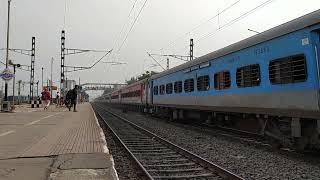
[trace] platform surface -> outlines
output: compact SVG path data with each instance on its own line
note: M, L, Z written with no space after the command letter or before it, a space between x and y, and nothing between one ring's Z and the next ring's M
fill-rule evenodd
M78 105L78 112L70 112L63 108L58 108L51 106L49 110L45 111L41 109L18 111L14 113L0 113L0 180L5 179L100 179L117 179L112 157L109 153L106 144L103 133L96 119L90 103Z

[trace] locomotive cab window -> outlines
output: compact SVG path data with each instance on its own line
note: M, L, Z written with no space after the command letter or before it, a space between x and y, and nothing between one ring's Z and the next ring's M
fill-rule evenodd
M230 88L231 84L230 73L229 71L224 71L216 73L214 75L214 88L217 90L226 89Z
M165 93L165 85L161 85L160 88L160 95L166 94Z
M166 94L172 94L173 90L173 84L172 83L168 83L167 85L166 83Z
M301 55L296 55L283 58L274 60L270 62L269 67L269 78L271 83L274 84L285 84L302 82L306 81L307 77L307 69L306 60L304 54L299 54Z
M188 79L184 81L184 91L188 93L189 92L193 92L194 90L194 79Z
M197 90L200 91L208 91L210 88L210 80L208 75L204 75L206 76L201 76L197 78Z
M174 83L174 92L177 93L181 93L182 91L182 81L178 81Z
M237 69L236 78L236 82L238 87L242 88L244 87L248 87L259 86L260 84L260 68L259 64L252 64L254 65L250 65L242 67Z
M154 95L158 95L158 86L156 86L153 88L154 94Z

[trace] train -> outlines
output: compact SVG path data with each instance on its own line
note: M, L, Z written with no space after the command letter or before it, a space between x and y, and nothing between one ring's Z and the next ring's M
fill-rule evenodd
M320 9L308 14L243 40L175 67L156 74L148 78L126 86L99 97L96 101L104 102L116 107L134 108L143 112L165 116L173 120L191 119L247 131L266 136L277 145L294 147L298 149L320 149L320 69L319 65L320 45Z

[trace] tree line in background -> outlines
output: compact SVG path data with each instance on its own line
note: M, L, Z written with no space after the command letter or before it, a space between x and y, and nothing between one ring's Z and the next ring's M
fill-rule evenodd
M139 81L150 77L155 74L157 74L157 72L153 71L146 71L146 72L141 75L140 75L136 77L131 77L130 80L126 80L126 82L129 86L131 84Z

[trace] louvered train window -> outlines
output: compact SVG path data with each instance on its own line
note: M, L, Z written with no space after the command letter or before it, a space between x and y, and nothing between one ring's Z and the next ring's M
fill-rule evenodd
M207 75L203 76L201 76L197 78L197 90L200 91L208 91L210 88L209 76Z
M194 90L194 79L188 79L184 81L184 91L188 93L189 92L193 92Z
M174 83L174 92L177 93L181 93L182 91L182 81L178 81Z
M215 74L214 75L214 86L216 90L226 89L230 88L231 84L230 73L229 71L221 71L223 72L219 72Z
M269 78L272 84L282 84L295 83L302 82L306 81L307 77L307 68L305 56L302 54L298 55L296 55L284 58L274 60L270 62L269 67Z
M168 83L167 85L166 83L166 94L172 94L173 90L173 86L172 83Z
M249 87L258 86L260 85L260 69L259 64L252 64L254 65L250 65L242 67L237 69L236 80L237 86L241 88L245 87Z
M166 94L165 93L165 85L161 85L160 88L160 95Z
M153 90L154 90L154 95L158 95L158 86L155 86Z

